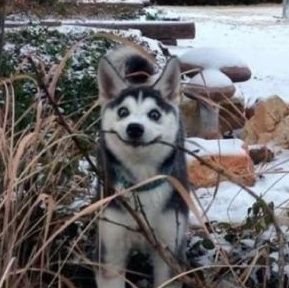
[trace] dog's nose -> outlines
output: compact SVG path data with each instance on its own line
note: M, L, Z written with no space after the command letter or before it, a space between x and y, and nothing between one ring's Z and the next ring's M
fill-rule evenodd
M141 137L143 135L144 131L144 126L138 123L132 123L127 126L127 130L126 131L128 136L132 139L137 139Z

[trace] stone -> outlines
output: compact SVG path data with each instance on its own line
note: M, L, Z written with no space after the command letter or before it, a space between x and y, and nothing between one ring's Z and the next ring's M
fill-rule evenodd
M284 117L285 116L289 114L289 111L288 106L281 98L277 96L269 97L266 101L262 101L258 103L255 109L255 124L256 128L260 131L268 132L272 132L276 126Z
M221 71L232 80L232 82L236 83L237 82L243 82L248 81L251 77L252 74L250 69L248 68L250 67L239 67L235 66L237 67L224 67L220 68L220 72Z
M288 149L289 147L289 116L286 116L277 126L272 135L272 137L275 143L286 149Z
M182 118L184 125L185 135L188 137L192 137L198 135L200 124L200 119L198 103L195 99L188 99L184 97L183 96L183 100L180 104L180 107Z
M229 78L223 73L218 70L214 69L206 69L197 74L186 83L184 85L184 92L189 94L196 95L210 99L216 102L219 102L226 99L231 98L234 94L236 90L235 86Z
M246 122L243 131L242 137L247 144L266 144L270 142L280 145L286 148L289 142L287 138L288 132L288 126L289 107L280 97L276 96L272 96L266 100L262 101L256 104L255 112L252 118Z
M186 63L182 63L181 61L180 66L181 72L186 74L186 76L190 77L194 77L196 75L201 71L203 70L203 67L196 65Z
M219 126L219 110L218 106L212 100L208 101L192 99L189 99L183 96L183 100L180 104L180 107L185 130L187 137L199 137L207 139L217 139L221 138Z
M254 186L256 179L254 168L254 165L248 153L248 148L241 140L235 139L205 140L204 139L192 138L196 143L188 143L186 147L193 151L199 148L199 150L196 154L209 163L213 164L226 171L238 178L241 183L248 186ZM187 156L188 174L190 180L196 188L201 188L212 187L218 184L218 181L226 181L226 178L218 175L218 173L204 165L191 156Z
M250 157L255 165L262 163L266 163L271 162L274 158L274 152L267 147L265 146L261 146L263 147L254 148L250 149L249 152Z
M208 162L208 163L212 163L225 170L238 177L240 182L241 183L247 186L252 186L255 184L256 178L252 161L249 156L240 156L237 155L233 156L211 156L202 158ZM196 188L204 188L216 186L218 183L218 181L226 181L227 179L222 176L219 177L218 173L207 167L196 160L189 166L189 178L190 180Z

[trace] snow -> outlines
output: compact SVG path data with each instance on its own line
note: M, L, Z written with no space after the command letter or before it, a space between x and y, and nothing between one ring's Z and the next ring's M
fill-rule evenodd
M194 137L190 137L192 138L187 138L185 144L185 148L191 151L197 151L195 152L199 157L209 156L220 155L224 156L245 155L246 153L245 146L243 141L239 139L217 139L207 140L200 138ZM195 158L193 156L187 155L187 160L190 161Z
M139 30L135 29L122 30L112 29L98 28L81 26L81 25L78 26L72 23L78 23L76 22L67 21L62 25L51 28L57 30L61 33L75 33L75 34L89 31L93 31L95 33L110 33L115 34L119 36L126 37L141 37L141 33Z
M201 188L196 190L195 193L198 197L202 208L199 209L202 211L207 211L206 216L202 218L212 221L240 223L245 220L248 208L252 206L256 200L245 191L238 186L228 181L220 182L217 192L216 187L208 188ZM282 210L289 204L289 189L287 188L289 179L288 170L289 172L289 151L285 151L278 148L272 148L277 155L274 161L265 165L257 165L255 170L257 177L256 184L250 188L255 194L261 197L268 202L273 201L277 210L277 214L281 214ZM199 156L221 155L224 156L246 154L243 141L239 139L208 140L197 138L188 138L184 146L189 150L194 151ZM191 215L191 223L197 226L198 222L193 215ZM187 155L187 161L193 161L193 156ZM255 145L250 148L258 147Z
M210 221L215 221L239 223L244 221L249 207L251 207L256 200L245 191L236 185L227 181L220 183L217 192L215 187L211 188L201 188L195 191L199 198L199 200L205 212L206 208L210 207L207 212L207 216ZM255 194L263 198L267 202L273 201L276 209L276 213L280 214L284 208L288 207L289 197L289 192L288 185L289 177L288 173L289 169L289 151L282 151L273 162L263 165L256 166L256 172L258 176L256 184L251 189ZM216 191L215 198L213 195Z
M179 40L178 44L185 47L203 48L212 47L216 49L224 49L230 51L248 63L252 71L252 79L246 82L236 84L244 95L246 103L249 105L253 104L258 98L266 98L273 95L278 95L289 103L289 78L288 69L289 57L288 53L289 41L289 21L285 21L280 18L282 10L281 5L271 5L225 7L159 7L164 11L178 16L183 20L194 20L196 24L196 38L192 40ZM183 49L178 48L177 52L182 53ZM216 63L216 59L211 59L212 63Z
M190 85L191 84L199 85L203 86L204 85L208 87L221 88L222 88L234 85L233 84L230 78L223 73L218 70L214 69L206 69L189 80Z
M247 67L247 65L244 60L243 60L234 53L228 49L219 48L211 47L202 47L200 48L192 48L188 49L183 53L179 57L180 61L183 63L191 64L203 67L204 68L212 68L219 69L225 67Z

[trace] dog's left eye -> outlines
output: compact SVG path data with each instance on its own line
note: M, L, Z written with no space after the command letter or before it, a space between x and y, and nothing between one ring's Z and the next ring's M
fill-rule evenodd
M122 107L118 109L117 113L120 118L124 118L128 116L129 115L129 111L126 107Z
M160 119L161 115L159 111L155 109L151 110L148 114L148 116L151 120L158 121Z

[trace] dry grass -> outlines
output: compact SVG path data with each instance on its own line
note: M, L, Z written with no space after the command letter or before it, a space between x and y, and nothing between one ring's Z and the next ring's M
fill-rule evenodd
M38 93L26 113L32 114L35 121L26 129L18 132L17 125L19 119L15 119L15 110L13 82L24 76L12 79L3 79L0 83L5 93L4 105L0 111L1 122L0 133L0 171L1 175L0 222L0 287L46 287L44 283L54 283L51 287L57 283L62 287L74 287L71 281L66 278L57 267L63 265L60 260L65 258L60 254L66 254L71 244L69 240L61 237L74 237L73 233L66 232L75 221L68 220L80 218L83 214L77 214L72 218L75 211L61 208L66 207L73 203L76 198L91 196L89 190L91 178L79 169L79 161L83 156L76 147L73 137L77 137L83 141L87 141L85 136L79 130L69 134L61 124L54 111L46 101L41 101ZM74 124L67 121L73 130ZM80 241L81 237L72 245L75 245ZM93 108L88 113L94 113ZM38 82L34 78L35 86Z

